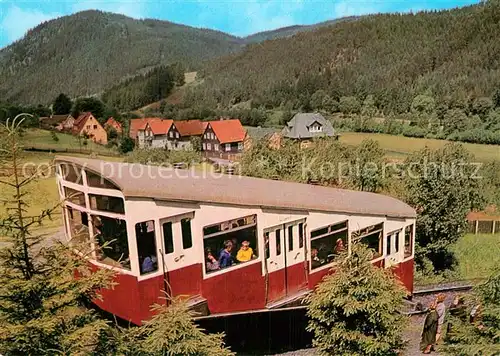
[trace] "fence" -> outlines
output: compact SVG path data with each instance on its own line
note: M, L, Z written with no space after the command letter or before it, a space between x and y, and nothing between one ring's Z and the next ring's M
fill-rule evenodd
M500 220L469 220L468 223L468 233L478 234L480 233L487 234L491 234L500 233Z

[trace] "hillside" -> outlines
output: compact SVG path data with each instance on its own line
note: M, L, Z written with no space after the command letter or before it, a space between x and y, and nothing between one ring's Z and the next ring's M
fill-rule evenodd
M490 1L483 4L447 11L365 16L353 21L340 22L332 26L302 32L290 37L268 41L246 47L243 51L212 61L199 74L205 81L192 96L199 104L201 96L208 107L215 103L227 107L236 103L252 100L254 106L263 106L270 108L281 106L296 109L310 109L310 98L317 90L322 90L335 101L340 97L354 95L361 101L369 94L373 94L377 107L385 112L408 112L414 96L429 92L439 103L446 103L449 107L469 105L469 99L484 96L489 97L500 84L500 1Z
M182 63L188 69L198 67L202 61L238 50L243 44L242 39L221 32L205 29L198 29L165 21L153 20L136 20L120 15L91 10L78 13L41 24L31 31L22 39L0 51L0 99L28 104L49 103L60 91L72 96L96 94L127 76L143 73L149 69L160 64Z

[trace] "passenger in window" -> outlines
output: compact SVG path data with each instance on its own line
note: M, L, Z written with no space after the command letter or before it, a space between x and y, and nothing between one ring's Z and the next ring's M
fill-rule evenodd
M311 257L312 269L314 269L320 267L322 264L322 262L318 256L318 249L314 248L311 251Z
M343 252L344 251L344 247L343 240L339 238L338 240L337 238L335 249L335 253L339 254Z
M207 272L215 271L220 269L219 263L216 259L212 254L210 249L206 249L206 266Z
M234 238L231 240L233 248L231 251L231 254L233 261L237 261L237 254L238 252L236 248L238 245L238 240L235 238Z
M238 251L236 259L240 262L245 262L249 261L253 258L255 258L254 253L253 255L253 250L250 246L250 243L247 241L243 241L240 250Z
M142 264L142 273L147 273L152 272L157 270L157 260L155 256L146 256L143 261Z
M224 243L224 249L221 250L219 257L219 264L220 268L224 268L229 267L233 265L233 258L231 254L231 252L233 248L233 244L231 240L226 240Z

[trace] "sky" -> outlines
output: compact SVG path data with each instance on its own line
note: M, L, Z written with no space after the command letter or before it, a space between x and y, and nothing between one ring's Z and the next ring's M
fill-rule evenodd
M352 15L361 15L373 13L402 12L445 9L472 4L480 0L283 0L135 0L0 0L0 49L23 37L26 31L45 21L84 10L93 9L118 13L138 19L147 18L161 19L193 26L219 30L239 36L244 36L258 32L299 24L309 24Z

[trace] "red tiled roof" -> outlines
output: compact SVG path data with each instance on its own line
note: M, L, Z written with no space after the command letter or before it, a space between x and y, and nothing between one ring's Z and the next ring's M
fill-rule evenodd
M110 126L114 128L119 131L120 131L122 130L122 126L120 122L116 121L113 117L109 117L105 124L105 128L106 126Z
M145 126L150 118L142 118L138 119L130 119L129 136L133 139L135 139L139 130L144 130Z
M154 135L160 135L167 134L167 133L170 129L173 123L173 119L151 119L147 121Z
M179 121L175 121L174 124L178 131L181 137L182 136L200 136L203 134L207 124L206 122L202 122L199 120L183 120Z
M76 133L80 133L85 125L86 121L91 117L92 117L92 113L90 112L82 112L75 121L73 125L73 131Z
M228 143L236 142L240 142L244 141L246 135L246 131L243 127L238 119L232 119L228 120L224 120L210 121L209 123L218 139L221 144Z

